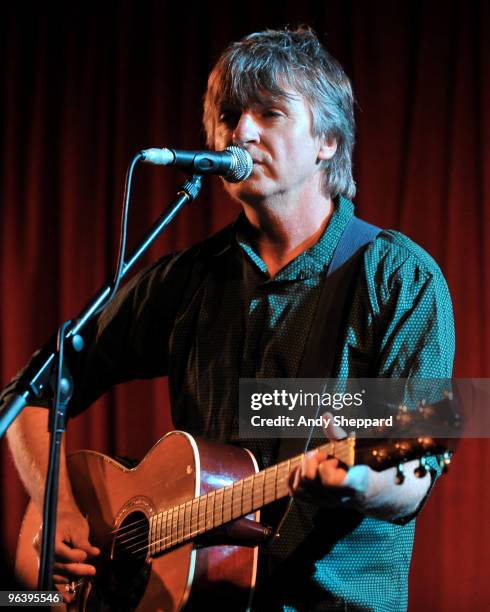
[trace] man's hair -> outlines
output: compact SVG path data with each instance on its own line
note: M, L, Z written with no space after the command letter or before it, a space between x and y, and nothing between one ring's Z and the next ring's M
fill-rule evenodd
M204 111L203 120L208 146L213 146L216 123L216 110L224 106L245 108L260 101L265 91L274 97L287 97L287 88L304 96L311 109L314 135L318 137L334 137L337 142L337 150L332 158L321 162L324 168L326 192L333 197L341 194L349 198L354 197L356 189L352 174L352 155L355 138L354 103L351 84L339 63L323 48L313 30L308 27L301 27L295 30L268 30L248 35L240 41L232 44L221 55L209 76L207 90L204 97Z

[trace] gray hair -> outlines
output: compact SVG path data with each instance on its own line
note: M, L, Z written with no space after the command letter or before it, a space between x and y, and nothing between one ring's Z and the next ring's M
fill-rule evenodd
M261 93L266 92L274 97L288 97L285 88L290 88L304 96L311 108L313 131L316 137L334 137L337 143L337 151L331 159L322 161L325 175L325 190L333 197L340 195L350 198L354 197L356 189L352 174L352 154L355 140L354 101L350 82L339 63L322 46L313 30L308 27L301 27L295 30L268 30L248 35L240 41L232 44L221 55L209 76L207 90L204 97L204 111L203 120L208 146L213 146L216 123L216 110L226 105L242 109L261 101Z

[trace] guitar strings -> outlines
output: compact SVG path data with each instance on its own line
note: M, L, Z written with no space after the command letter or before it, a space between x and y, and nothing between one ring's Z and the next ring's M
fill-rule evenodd
M146 540L146 534L150 532L151 528L148 530L139 527L129 532L124 533L122 536L116 536L116 539L132 534L134 535L118 542L119 545L126 544L139 536L140 534L144 536L141 540L132 543L126 550L129 550L136 545L138 545ZM272 492L284 487L288 474L287 474L272 482L264 484L262 497L270 496ZM180 527L183 531L182 521L178 519L182 512L179 507L175 507L177 510L170 509L161 513L162 514L167 513L167 519L165 524L169 523L178 530ZM243 500L237 500L230 499L222 504L221 509L222 516L232 511L232 508L237 505L237 501L243 504ZM203 518L206 525L211 517L210 515L215 515L216 509L214 503L212 512L209 512L206 501L206 510L200 518L198 514L197 520L202 522ZM151 542L149 546L156 545L171 539L176 534L171 534L168 536ZM217 495L213 495L214 491L202 497L213 496L215 500ZM186 534L186 539L196 534L192 533L190 534ZM205 527L199 527L197 533L203 529L205 530ZM176 516L178 520L174 521L174 516ZM171 516L170 520L168 520L169 513ZM138 521L143 522L147 525L147 521ZM185 513L187 508L183 508ZM270 500L274 502L274 498ZM224 520L221 524L225 524ZM135 553L142 549L138 549ZM216 525L217 527L221 525Z
M156 547L160 545L160 550L157 552L162 552L162 549L166 548L169 542L169 548L177 544L182 544L186 541L191 539L195 536L207 532L208 513L206 512L204 516L204 525L199 526L193 531L184 534L184 526L181 525L182 532L182 536L178 536L179 526L177 525L174 532L160 539L147 543L144 539L132 544L127 550L129 551L137 544L141 544L145 542L144 546L130 552L137 558L142 558L146 557L146 552L152 547ZM229 512L236 503L237 502L230 501L226 508L222 507L222 514ZM273 488L279 488L279 486L285 484L286 477L283 477ZM257 511L252 509L245 514L250 514ZM138 553L145 551L145 555L138 555ZM240 510L240 514L242 515L242 510ZM175 528L173 524L171 528ZM218 528L220 525L216 525Z
M206 526L206 520L205 525L196 529L196 530L187 534L182 534L182 538L179 542L179 535L176 536L175 532L158 540L146 544L138 549L131 552L135 556L139 553L144 552L145 554L135 557L140 559L146 557L146 553L151 547L163 544L159 552L161 552L161 549L166 547L168 541L171 541L169 548L176 544L183 544L185 540L188 540L199 534L207 531ZM275 486L277 488L284 485L289 474L289 470L286 475L281 477ZM336 457L342 459L340 452ZM172 538L175 538L175 542L172 542ZM230 505L234 505L232 501ZM283 463L286 465L287 461ZM178 526L177 528L177 533L178 535ZM140 542L143 543L144 539Z
M266 474L267 469L243 479L243 481L252 480L257 480L258 474L264 474L262 485L264 495L267 487L270 494L270 489L276 489L280 483L277 477L277 475L281 469L287 468L288 472L284 475L279 477L282 483L289 473L291 464L295 461L300 462L302 456L292 458L289 462L280 463L276 470L269 468L270 472ZM148 519L141 519L122 528L113 530L111 533L116 534L116 539L129 535L136 531L140 532L139 526L148 524ZM184 511L188 510L187 505L199 499L199 497L187 501L182 504L172 507L160 512L152 517L153 518L161 514L168 514L177 515ZM214 490L200 496L203 501L206 498L206 508L208 499L212 498L216 499L216 495L219 491L223 491L223 500L225 499L226 491L231 490L236 486L236 482L221 489ZM226 504L230 505L234 503L232 494L232 499L222 503L224 508L227 508ZM274 480L267 481L267 475L274 475ZM122 540L121 544L128 540ZM255 483L251 486L255 488ZM198 506L203 502L198 502Z
M118 541L119 545L123 545L133 541L129 546L125 546L126 551L134 555L145 550L145 556L147 550L153 547L161 546L159 551L167 546L169 540L173 546L172 540L175 539L175 544L183 543L184 540L190 539L196 535L207 531L206 527L208 522L207 500L206 502L206 510L204 514L204 525L197 528L196 531L184 534L185 527L180 520L181 508L185 511L187 502L164 511L160 514L167 513L167 519L170 512L171 514L171 527L177 531L157 540L153 540L148 543L148 537L151 533L151 526L149 530L140 528L140 524L148 525L147 519L143 519L118 530L112 531L116 534L116 540L125 537L127 539ZM263 485L264 489L263 496L265 498L265 487L277 489L284 486L290 471L291 462L296 461L301 462L303 454L288 461L278 465L274 473L275 477L274 482L267 483L266 476L264 476ZM231 507L237 503L230 499L228 503L223 503L221 510L222 516L226 512L230 512ZM280 469L288 466L287 474L278 478L277 475ZM200 497L207 497L213 494L216 500L216 490ZM336 457L342 460L344 453L339 452ZM136 546L144 543L143 547L131 550ZM179 530L182 530L182 536L177 535ZM255 474L248 478L253 478L258 475ZM233 488L234 484L226 488ZM140 539L137 539L140 535L144 536ZM174 520L174 516L177 516L177 521ZM214 505L212 513L216 512L215 511ZM133 534L131 538L126 536ZM166 525L165 532L169 526Z
M122 528L111 531L117 535L115 539L119 539L118 545L123 545L137 538L141 535L143 537L130 545L127 549L129 550L135 546L147 541L149 533L151 535L151 527L147 531L148 519L142 519ZM277 466L276 470L269 469L271 474L273 473L275 478L273 482L267 483L266 478L267 474L264 475L263 484L263 496L265 499L266 493L265 489L268 487L276 489L284 485L286 479L290 471L291 463L295 461L299 463L302 460L303 454L292 459L288 462L283 462ZM159 514L167 513L167 520L170 513L171 515L172 527L179 529L179 517L182 508L184 512L188 509L185 507L188 502L185 503L174 507L160 513ZM142 548L133 552L137 552L149 548L154 545L156 545L163 543L164 547L169 539L170 541L175 535L175 533L147 544ZM230 508L233 504L233 499L222 506L222 515L225 511L229 512ZM287 474L278 478L277 475L280 469L287 467ZM212 495L216 500L216 490L208 493L200 497L209 497ZM204 514L205 524L207 523L209 512L206 510ZM343 453L341 452L336 455L342 460ZM247 478L253 479L261 472L253 475ZM232 489L234 485L232 484L222 490L231 488ZM188 538L196 534L190 533L192 534L186 534ZM200 527L196 533L199 533L204 527ZM177 521L173 520L173 516L177 516ZM182 525L181 530L185 529ZM122 540L123 536L127 539ZM206 509L207 507L207 500L206 501ZM126 537L130 535L133 537ZM266 469L262 472L265 473ZM275 501L273 499L269 501Z
M117 539L120 533L126 535L126 534L131 532L135 526L140 525L147 524L148 519L144 518L119 528L114 529L109 532L109 535L115 535ZM334 452L336 447L340 447L340 452L335 455L338 458L342 459L344 444L331 442L320 447L319 448L323 449L330 446ZM297 461L302 461L304 454L301 454L287 461L277 464L276 474L280 468ZM241 480L256 479L261 473L267 474L267 472L274 473L274 467L269 467ZM189 502L187 502L160 512L158 514L171 511L184 505ZM236 482L222 488L224 491L234 487ZM221 489L217 489L199 497L205 497L215 493ZM193 501L197 497L187 501ZM266 476L265 475L264 480L265 482Z
M128 535L134 531L135 529L148 523L148 518L143 518L119 528L114 529L109 532L109 535L115 535L115 539ZM190 502L192 502L197 499L211 496L215 496L218 491L222 490L224 495L226 490L231 490L236 487L236 483L233 483L225 487L211 491L196 498L193 498L183 503L158 512L156 516L160 514L172 512L179 512L179 509L183 507ZM249 479L258 479L259 474L264 474L264 483L274 486L274 483L267 483L266 479L267 475L266 473L270 470L269 474L274 474L275 476L280 469L285 467L288 463L287 461L277 465L282 467L274 471L273 468L268 468L243 479L241 480L245 481ZM291 463L295 460L300 460L303 455L290 459Z
M183 539L188 539L199 533L206 532L209 520L216 516L216 507L214 502L211 514L208 509L208 500L213 498L216 502L216 491L213 491L202 497L209 497L206 501L206 509L202 516L197 515L197 521L201 523L196 532L186 533L184 535L185 527L180 518L182 513L181 508L186 511L186 504L183 504L179 507L175 507L166 511L167 519L165 522L165 532L169 527L177 531L181 530ZM144 542L146 543L143 547L132 551L134 554L154 546L156 547L161 544L165 547L169 540L179 539L175 532L157 540L153 540L148 545L147 530L136 529L137 534L131 538L119 542L119 544L127 543L132 540L135 540L140 534L144 533L144 537L134 542L127 547L128 551ZM274 472L274 481L268 483L264 476L262 485L263 489L262 494L263 500L271 496L271 502L277 499L277 489L284 488L290 469L287 462L283 463L282 468L288 467L288 472L278 478L279 468ZM237 506L237 501L241 504L240 515L244 516L243 507L243 497L238 500L229 499L225 501L223 496L223 503L221 507L221 514L222 516L220 525L213 525L212 529L232 520L236 520L237 516L229 521L223 521L223 517L227 514L233 515L233 508ZM157 528L162 526L158 526L154 523ZM265 505L262 502L260 506ZM250 512L254 512L251 508ZM168 520L169 514L171 518Z

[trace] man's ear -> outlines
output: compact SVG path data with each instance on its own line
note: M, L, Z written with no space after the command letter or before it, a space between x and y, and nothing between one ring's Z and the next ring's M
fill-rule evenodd
M322 161L331 159L335 153L337 149L337 141L332 135L328 135L322 139L320 143L320 148L318 154L318 160Z

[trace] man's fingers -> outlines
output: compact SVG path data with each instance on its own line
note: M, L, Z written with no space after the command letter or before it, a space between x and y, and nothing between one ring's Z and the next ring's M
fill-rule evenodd
M78 578L86 576L94 576L96 573L96 569L93 565L82 563L64 563L54 562L54 574L56 577L69 578L69 579ZM58 581L55 577L55 582L59 582Z
M338 466L338 459L327 460L320 463L318 467L318 475L323 486L341 486L345 479L347 472Z
M55 556L58 561L63 562L71 562L78 563L83 562L87 559L88 555L86 551L79 548L74 548L65 542L57 542L55 546Z
M323 428L326 436L329 440L339 440L347 438L348 436L347 432L343 428L339 426L334 424L334 419L332 413L327 412L322 415L323 417L323 422L329 424Z
M318 450L313 450L306 453L302 463L300 469L301 478L308 480L313 480L317 478L319 464L327 459L327 455L324 451Z
M300 471L301 479L304 480L313 480L316 476L317 471L318 467L318 461L315 454L307 453L301 465Z
M337 458L327 458L326 452L314 450L307 453L301 465L294 469L291 473L288 480L288 487L291 493L293 493L304 486L309 486L316 482L318 483L320 479L319 472L319 466L326 462L335 467L339 464Z
M299 466L293 470L289 475L288 482L288 493L292 496L296 490L298 486L300 475L300 466Z
M339 466L338 458L328 457L325 452L315 450L307 453L301 465L291 472L288 482L288 490L291 495L297 495L306 501L315 503L328 505L337 503L337 500L349 493L349 489L345 485L347 471Z
M88 538L88 531L79 529L67 531L63 536L63 531L59 534L62 544L72 549L79 549L85 551L88 556L95 556L100 553L100 549L91 544Z
M55 573L54 575L53 573L53 581L56 587L57 586L62 586L70 583L71 581L70 579L65 576L60 575ZM60 589L63 590L63 588Z
M59 585L66 602L73 600L74 592L70 584L81 578L95 576L96 568L90 560L100 554L100 549L92 545L89 539L90 528L86 518L76 508L72 507L59 512L57 519L57 525L54 556L53 577L54 583ZM39 556L42 543L42 529L41 527L32 542ZM66 593L62 590L67 587Z
M88 557L95 557L100 553L100 549L95 546L92 546L88 540L82 540L74 539L70 543L64 540L56 543L56 554L63 557L66 561L84 561ZM78 557L82 551L85 556L80 559ZM72 555L75 551L77 558Z

